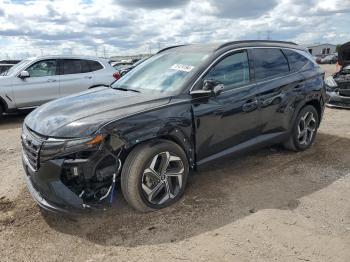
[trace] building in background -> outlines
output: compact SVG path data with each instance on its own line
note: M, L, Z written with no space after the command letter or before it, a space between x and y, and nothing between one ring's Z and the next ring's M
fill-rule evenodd
M325 43L326 44L311 45L307 47L307 48L311 55L318 57L321 56L327 56L327 55L336 53L336 45Z

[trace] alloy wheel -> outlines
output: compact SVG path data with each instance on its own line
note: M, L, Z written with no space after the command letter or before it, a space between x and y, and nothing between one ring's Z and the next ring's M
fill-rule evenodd
M181 158L174 154L169 152L162 152L153 157L150 163L145 169L143 173L141 185L145 197L149 203L156 205L161 205L173 199L180 193L183 186L184 166Z
M298 124L298 141L300 145L309 145L313 138L316 129L317 123L313 113L309 111L307 112L306 112L304 116L300 118L300 120Z

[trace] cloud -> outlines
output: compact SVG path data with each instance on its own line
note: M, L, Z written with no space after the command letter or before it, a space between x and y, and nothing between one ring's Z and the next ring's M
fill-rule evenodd
M224 0L220 1L210 0L211 4L214 10L215 10L214 14L218 17L229 18L249 18L258 17L265 14L274 8L277 4L277 0L266 0L262 1L250 0L239 1L235 0Z
M335 44L349 41L350 31L349 22L350 2L342 0L269 0L264 1L242 0L172 0L168 1L158 0L151 1L139 0L66 0L54 1L46 0L16 1L0 0L0 56L10 56L14 58L23 55L39 55L42 50L44 54L57 54L71 50L74 54L102 55L106 49L108 55L117 55L149 52L150 47L153 51L166 46L187 43L197 43L220 42L245 39L265 39L269 34L272 39L294 41L303 44L330 42Z
M149 1L141 0L115 0L115 2L125 7L141 8L148 9L155 9L172 8L186 5L191 1L187 0L147 0Z

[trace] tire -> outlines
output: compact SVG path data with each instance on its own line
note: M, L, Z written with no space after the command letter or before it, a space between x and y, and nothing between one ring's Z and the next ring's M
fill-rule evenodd
M0 120L3 116L4 111L2 106L0 103Z
M286 149L294 151L303 151L309 148L314 142L319 124L319 116L316 109L311 105L307 105L301 109L292 127L291 134L289 138L283 145Z
M130 206L141 212L148 212L166 207L171 205L181 198L184 192L189 172L189 164L185 153L180 146L170 141L164 140L152 141L154 142L139 145L134 148L127 157L122 170L121 179L121 186L124 197Z

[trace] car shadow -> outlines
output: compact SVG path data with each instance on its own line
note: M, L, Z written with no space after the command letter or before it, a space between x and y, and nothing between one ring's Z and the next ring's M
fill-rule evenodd
M30 111L24 111L26 112L22 112L15 114L13 114L3 115L0 120L0 130L7 130L19 128L22 124L24 119L29 112Z
M264 209L273 209L292 210L298 207L300 199L317 191L331 184L348 173L350 160L348 149L350 145L350 139L327 134L319 133L315 145L307 151L296 153L287 151L277 147L266 148L254 153L241 157L219 162L213 165L207 170L195 173L190 177L184 197L177 203L169 208L149 213L139 213L128 206L120 193L120 187L113 207L106 212L71 218L42 212L42 216L51 228L62 233L76 236L100 245L129 247L141 245L148 245L180 241L221 227L247 216Z

